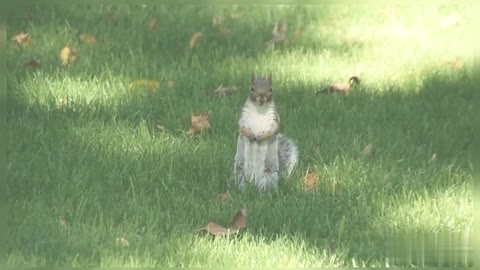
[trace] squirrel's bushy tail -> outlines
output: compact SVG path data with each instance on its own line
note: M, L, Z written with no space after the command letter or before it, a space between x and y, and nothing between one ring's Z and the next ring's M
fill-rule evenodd
M279 163L280 170L288 176L292 171L296 165L298 161L298 148L294 142L283 134L279 133L277 136L278 140Z

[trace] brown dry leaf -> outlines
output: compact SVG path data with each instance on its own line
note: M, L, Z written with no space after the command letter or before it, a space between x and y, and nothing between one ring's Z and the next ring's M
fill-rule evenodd
M12 42L13 40L15 44L19 46L25 46L30 44L31 42L31 38L30 34L29 34L22 32L20 33L19 33L12 38Z
M224 227L214 222L209 222L206 226L198 230L198 231L202 231L204 230L211 234L215 236L223 236L228 235L234 233L234 231Z
M63 217L65 216L60 216L58 221L60 226L63 230L68 230L70 225L68 221Z
M158 27L158 20L156 19L151 19L148 24L149 28L152 30L156 30Z
M94 35L87 33L80 33L79 35L79 39L83 42L89 45L94 45L96 42L96 37Z
M160 82L155 80L150 80L143 79L139 80L133 81L129 84L129 88L132 89L147 89L153 92L155 92L160 86Z
M31 59L23 62L23 65L26 67L35 68L39 68L41 67L41 63L40 60L33 58L35 59Z
M243 206L235 215L233 218L231 226L231 229L237 232L241 229L245 227L247 223L247 210L245 206Z
M376 149L376 146L372 144L368 144L362 151L362 155L365 156L369 156L375 153Z
M319 176L317 173L309 173L308 170L303 179L302 186L302 190L307 191L307 190L311 190L316 188L320 177Z
M192 36L190 40L189 45L190 49L193 49L195 46L198 40L203 34L202 32L195 32Z
M127 247L129 246L129 242L126 238L122 237L117 237L115 240L115 244L120 247Z
M223 85L221 85L216 89L215 88L214 93L220 96L228 96L233 94L237 92L237 87L235 86L223 87Z
M340 82L334 83L323 89L318 90L316 93L317 95L321 94L325 94L340 93L344 95L348 95L354 88L355 83L356 84L360 84L361 80L358 76L354 75L350 77L348 82ZM359 71L358 69L356 72Z
M217 200L222 201L227 201L232 199L232 198L228 190L227 191L219 193L216 197Z
M167 82L167 84L168 88L172 89L174 86L174 81L170 80Z
M62 65L67 65L72 63L76 61L78 54L77 50L68 46L66 46L61 50L60 55Z
M206 129L210 128L209 119L208 114L204 112L199 114L193 113L191 115L191 120L192 124L190 128L187 132L187 135L192 135L196 133L198 133Z
M282 42L286 43L288 42L287 35L288 26L286 22L280 23L276 22L272 31L272 40L275 42Z
M464 64L464 62L458 59L456 59L454 60L445 62L451 67L457 69L462 68Z

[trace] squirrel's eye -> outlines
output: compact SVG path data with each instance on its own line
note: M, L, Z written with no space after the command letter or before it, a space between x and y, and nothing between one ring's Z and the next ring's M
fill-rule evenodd
M253 92L254 91L254 87L251 87L251 90L249 91Z

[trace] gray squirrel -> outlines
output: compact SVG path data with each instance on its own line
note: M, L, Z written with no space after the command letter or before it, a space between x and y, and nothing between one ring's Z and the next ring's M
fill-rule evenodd
M280 123L280 118L273 101L272 78L271 74L267 77L258 77L252 72L250 93L241 111L239 122L239 135L237 145L237 149L235 157L234 172L235 181L238 187L242 189L246 186L247 182L251 182L259 189L263 191L277 188L279 179L279 174L290 175L298 161L298 148L294 142L283 134L279 133Z

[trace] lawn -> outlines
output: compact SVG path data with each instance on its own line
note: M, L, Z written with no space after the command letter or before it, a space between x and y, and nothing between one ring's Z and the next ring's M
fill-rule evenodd
M468 5L397 6L365 5L264 6L84 5L55 5L46 3L13 7L8 16L7 51L8 114L7 187L9 215L6 264L10 267L92 266L113 267L248 267L291 266L299 267L472 266L473 258L471 236L473 210L473 119L480 111L473 107L473 42L469 27L475 15ZM292 175L283 179L277 191L262 193L251 189L241 192L232 185L238 114L248 94L251 71L261 74L273 73L274 97L282 121L280 129L298 144L301 161ZM227 226L242 205L248 210L248 225L235 235L216 237L197 231L211 221ZM346 81L355 73L362 79L350 94L316 95L316 91L336 82ZM210 128L190 137L191 113L208 112ZM213 91L220 86L238 88L231 96L219 96ZM270 42L275 23L282 25L276 33L277 42ZM229 190L230 198L219 201L218 194Z

